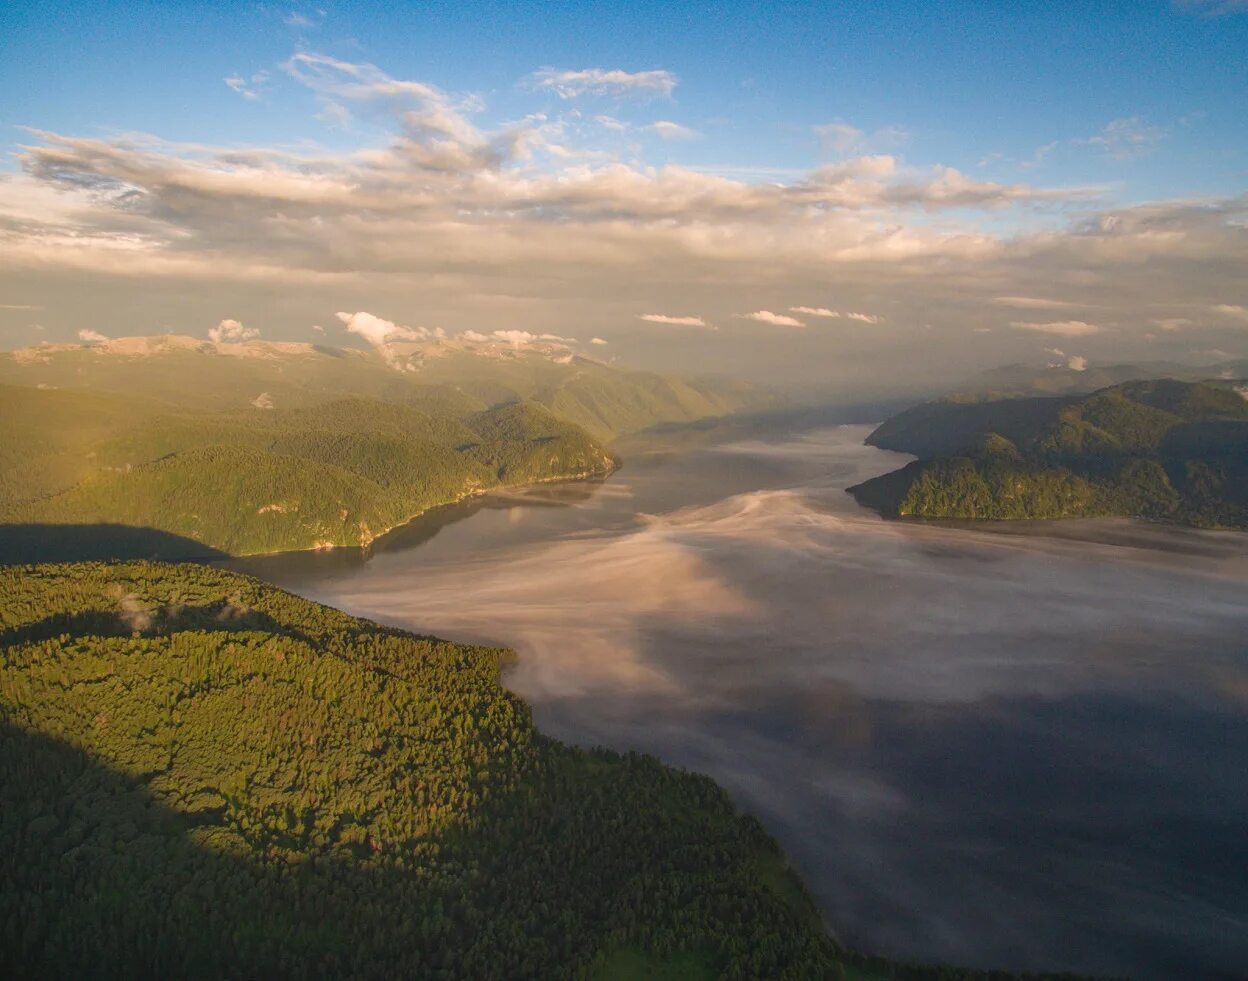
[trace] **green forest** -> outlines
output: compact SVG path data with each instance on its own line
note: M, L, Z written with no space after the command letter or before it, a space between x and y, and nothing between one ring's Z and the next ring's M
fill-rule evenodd
M868 437L867 444L920 457L897 471L867 481L848 490L861 503L894 517L1004 519L1127 516L1213 528L1248 528L1248 402L1233 385L1159 380L1127 383L1078 397L1023 398L985 401L950 399L918 406L888 420Z
M409 371L398 371L371 352L263 342L216 346L186 338L158 338L116 351L70 345L0 355L0 553L6 562L110 558L188 559L333 547L367 547L377 536L430 508L503 486L600 475L615 467L609 442L659 424L717 417L767 400L743 385L701 383L616 369L589 359L557 359L521 351L494 358L448 349Z

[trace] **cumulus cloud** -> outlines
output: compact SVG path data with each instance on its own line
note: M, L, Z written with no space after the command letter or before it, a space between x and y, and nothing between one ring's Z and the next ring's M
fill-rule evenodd
M110 339L105 335L93 329L81 329L76 333L79 340L86 344L91 345L107 342Z
M606 345L609 343L601 337L592 337L590 343L594 345Z
M492 332L491 338L507 342L517 349L539 339L540 335L535 334L527 331L515 329L497 330Z
M647 129L666 140L686 140L695 139L702 135L698 131L669 120L660 120L649 125Z
M824 307L793 306L788 309L794 313L823 318L841 318L841 313Z
M591 68L578 70L559 70L552 68L544 68L531 75L531 84L534 88L549 90L566 100L585 95L634 96L670 96L678 81L675 75L665 70L653 70L632 72L616 69Z
M362 338L381 355L388 365L397 369L402 367L400 356L391 347L395 342L428 340L436 336L435 332L422 328L414 328L403 326L376 316L370 313L361 311L356 313L337 312L336 316L347 331Z
M465 340L476 343L483 343L489 341L489 335L470 329L462 332L459 336Z
M805 323L795 318L782 314L778 314L768 310L760 310L747 314L737 315L741 319L745 319L777 326L794 327L806 327Z
M498 314L483 297L508 297L507 326L534 332L575 333L577 325L635 316L624 297L641 295L651 310L752 309L757 297L837 297L840 314L890 297L890 319L934 326L904 350L942 355L1002 359L1024 352L1024 330L998 329L992 345L971 344L971 332L1013 315L1032 322L1091 316L1065 297L1093 297L1126 357L1143 356L1157 316L1230 327L1238 318L1209 308L1219 298L1234 306L1248 258L1248 199L1241 195L1106 207L1116 189L979 181L948 167L906 162L885 152L840 159L805 173L778 169L764 174L650 164L651 140L602 159L591 154L618 131L572 107L495 126L484 124L480 98L389 75L377 67L303 51L288 60L291 78L374 125L357 130L354 149L328 151L311 143L265 147L176 143L140 133L97 139L36 131L17 155L20 170L0 173L0 296L49 305L48 332L69 336L84 312L62 302L89 282L186 295L189 312L211 324L225 303L263 303L292 294L323 309L401 309L414 297L469 324ZM716 371L758 366L758 332L739 331L715 347ZM273 303L264 332L306 330L306 315ZM657 313L658 323L713 329L702 317ZM88 320L110 334L124 316L119 308ZM882 352L899 338L861 333L863 347ZM822 316L799 308L777 307L798 320Z
M1011 321L1010 326L1016 329L1033 331L1071 337L1085 336L1101 332L1104 328L1095 324L1074 320L1066 321L1040 322Z
M209 329L208 334L211 341L215 343L238 343L260 337L259 329L246 327L238 321L233 319L223 319L213 328Z
M1087 368L1088 362L1085 356L1074 355L1070 355L1067 361L1067 366L1072 370L1078 372L1084 372Z
M648 322L676 326L686 326L706 328L711 327L701 316L691 315L672 315L652 313L638 315L638 319Z

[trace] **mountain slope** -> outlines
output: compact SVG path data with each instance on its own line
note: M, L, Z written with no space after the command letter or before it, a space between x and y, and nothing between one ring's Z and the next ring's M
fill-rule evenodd
M708 779L667 769L650 758L566 747L535 733L527 707L497 683L501 652L417 637L346 616L243 577L198 567L135 564L30 567L0 572L0 939L5 961L32 975L140 977L162 976L580 977L646 961L695 977L827 977L841 956L771 840Z
M304 409L225 414L179 412L78 393L0 387L0 401L12 408L26 439L21 455L6 458L0 517L12 524L127 525L180 535L187 548L164 557L196 557L209 549L244 554L332 546L359 546L427 508L501 485L600 474L614 466L609 454L585 432L534 403L509 404L457 418L403 405L360 399L341 400ZM112 409L95 427L85 414L83 402Z
M921 457L906 467L848 489L861 503L893 516L1012 519L1112 515L1138 516L1210 527L1248 527L1248 400L1231 384L1190 383L1165 379L1125 383L1083 397L1033 398L973 402L949 400L917 406L885 422L866 439L868 444Z
M39 386L146 399L185 410L246 411L257 401L279 409L302 408L354 397L425 404L440 413L457 414L483 410L504 402L536 401L604 441L663 422L684 422L772 405L775 397L739 383L696 381L616 368L577 354L561 343L536 342L518 346L496 342L476 343L446 339L390 345L384 354L312 344L267 342L215 343L177 335L114 339L98 345L49 345L0 354L0 384Z

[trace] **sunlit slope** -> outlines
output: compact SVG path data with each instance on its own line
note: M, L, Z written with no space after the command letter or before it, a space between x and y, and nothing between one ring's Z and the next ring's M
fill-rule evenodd
M419 638L356 619L245 578L190 565L46 566L0 572L0 946L6 963L26 974L56 976L572 977L614 972L627 963L672 964L691 977L836 977L839 954L770 838L708 779L671 770L650 758L569 748L536 734L527 707L498 684L500 651Z
M537 401L602 440L665 422L684 422L772 404L772 397L739 383L695 381L619 369L553 346L513 349L506 345L477 346L435 341L398 346L390 364L375 352L296 343L249 342L216 344L187 337L120 338L99 346L59 345L0 354L0 383L143 397L184 409L244 411L257 402L279 409L307 407L350 397L421 403L451 412L480 411L506 401Z
M1042 518L1108 515L1140 516L1212 527L1248 527L1248 401L1232 383L1214 384L1162 380L1126 383L1085 396L977 401L946 400L915 407L883 423L867 440L868 444L921 457L901 470L850 488L859 501L888 514L903 516L976 518Z
M210 550L241 554L332 546L364 546L380 533L427 508L496 486L603 473L613 465L610 456L591 436L535 403L512 403L460 416L367 399L347 399L303 409L217 413L197 413L81 393L0 386L0 402L10 409L4 426L21 434L17 451L6 451L0 519L10 525L81 525L86 539L95 525L123 525L164 531L183 539L184 548L160 553L165 557L192 557Z

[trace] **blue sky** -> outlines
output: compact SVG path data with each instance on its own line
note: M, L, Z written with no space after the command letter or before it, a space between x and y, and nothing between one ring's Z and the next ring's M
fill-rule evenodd
M611 65L631 70L666 69L681 80L670 102L628 107L625 116L667 116L706 135L664 150L671 159L698 166L808 168L826 156L809 128L841 120L869 133L898 127L908 135L887 148L1002 180L1037 173L1052 181L1119 182L1127 199L1242 189L1248 166L1248 16L1145 0L1130 2L1022 2L1006 4L952 2L727 4L638 3L196 4L41 3L8 5L1 15L9 70L0 79L5 150L23 141L22 125L80 134L140 130L176 140L270 144L310 140L345 146L360 134L329 129L312 120L312 97L282 74L279 65L300 48L375 63L397 77L422 79L452 91L479 93L488 104L483 118L500 120L550 105L520 84L537 68ZM1115 119L1133 119L1158 134L1143 153L1119 160L1078 141L1093 138ZM243 101L221 79L269 72L259 100Z
M986 2L887 3L107 3L10 3L0 15L0 250L21 268L0 282L0 328L11 344L148 320L136 329L196 332L205 323L246 313L272 336L300 337L340 306L449 329L573 329L608 336L622 356L665 361L667 348L719 368L756 360L758 311L800 320L791 307L867 313L895 329L869 338L825 334L821 352L887 362L923 339L900 331L943 332L950 360L1046 355L1044 343L1074 337L1098 356L1240 354L1244 267L1240 264L1248 159L1248 1ZM657 335L648 314L705 323L702 336ZM1048 311L1053 320L1012 326L1019 311ZM40 323L18 322L25 308L40 310Z

